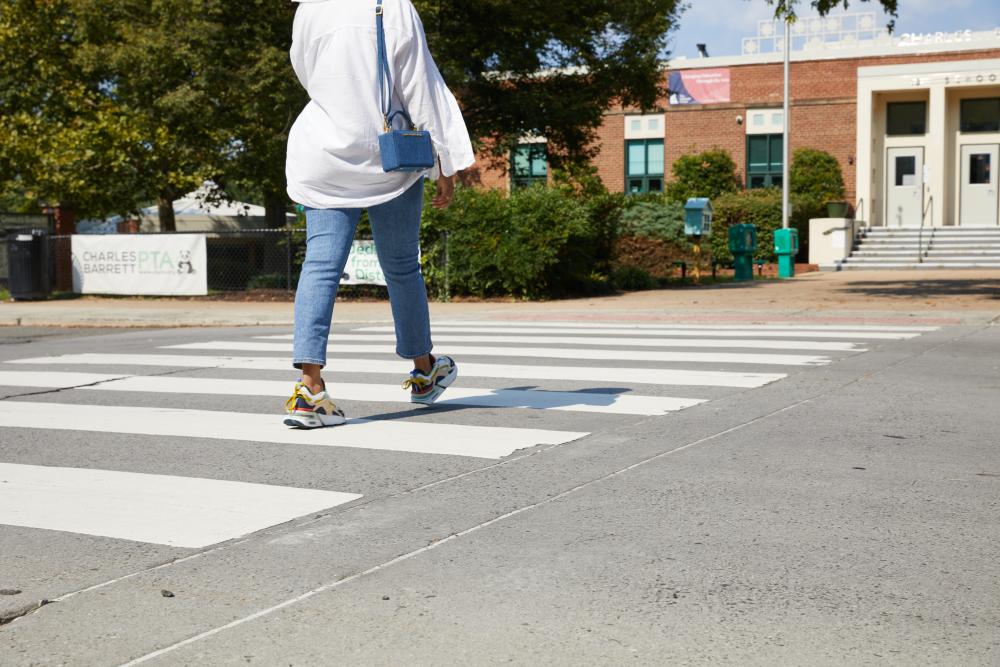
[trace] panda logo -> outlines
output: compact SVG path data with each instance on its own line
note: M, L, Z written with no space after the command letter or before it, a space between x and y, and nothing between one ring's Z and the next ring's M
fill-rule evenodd
M191 255L190 251L180 251L180 260L178 263L178 273L183 274L191 274L195 272L191 260Z

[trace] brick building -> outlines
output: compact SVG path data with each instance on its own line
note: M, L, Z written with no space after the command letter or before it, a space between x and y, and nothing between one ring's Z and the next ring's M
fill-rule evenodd
M822 27L830 20L811 19L795 26L800 39L793 38L791 77L791 151L801 147L819 148L836 156L843 170L848 199L857 205L859 216L877 226L920 226L921 217L934 226L997 226L1000 218L996 184L1000 145L1000 30L891 36L871 30L866 40L855 30L840 30L832 40ZM669 94L656 113L641 115L627 109L609 109L600 132L600 149L594 163L609 190L634 192L663 189L675 160L685 154L718 147L730 152L746 187L780 186L783 133L782 102L782 54L777 47L768 52L760 46L771 39L771 47L780 46L779 36L765 23L759 36L744 43L744 55L673 60L665 65ZM493 187L515 187L545 178L544 141L536 138L518 148L506 173L489 171L482 173L483 184Z

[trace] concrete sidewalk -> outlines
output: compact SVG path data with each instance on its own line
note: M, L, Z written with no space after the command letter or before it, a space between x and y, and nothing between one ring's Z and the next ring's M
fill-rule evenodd
M603 297L540 302L508 301L466 301L431 304L433 318L611 320L618 319L659 321L750 322L761 320L810 321L885 324L980 324L1000 319L1000 271L859 271L839 273L808 273L790 281L756 281L752 283L681 287ZM293 320L293 305L289 302L239 302L204 299L86 297L42 302L9 302L0 304L0 326L131 327L171 327L289 325ZM339 302L336 311L337 322L390 321L388 302Z

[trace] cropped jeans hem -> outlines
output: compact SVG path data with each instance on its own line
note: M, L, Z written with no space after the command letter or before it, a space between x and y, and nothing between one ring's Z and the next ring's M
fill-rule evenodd
M400 358L408 360L412 360L417 359L424 356L430 355L433 347L426 352L412 356L402 353L397 350L397 354Z
M301 370L304 364L308 364L319 365L321 368L325 366L325 360L313 359L297 359L293 361L293 367L297 369Z

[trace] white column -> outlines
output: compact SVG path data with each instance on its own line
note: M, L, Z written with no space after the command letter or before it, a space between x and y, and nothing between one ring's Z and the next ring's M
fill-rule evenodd
M929 90L928 121L928 141L926 145L926 163L929 169L926 196L933 196L932 211L928 213L927 224L939 227L945 224L946 203L945 199L947 180L946 168L949 162L947 152L953 149L951 142L947 141L946 124L947 105L946 96L946 86L935 83Z
M879 158L873 154L874 146L872 130L873 108L873 90L861 80L858 85L856 126L857 130L857 144L855 153L856 165L856 195L859 201L863 200L864 210L857 213L863 216L863 222L870 224L882 218L878 214L878 208L873 207L873 197L876 193L873 189L873 160ZM877 206L882 206L882 202L878 202Z

